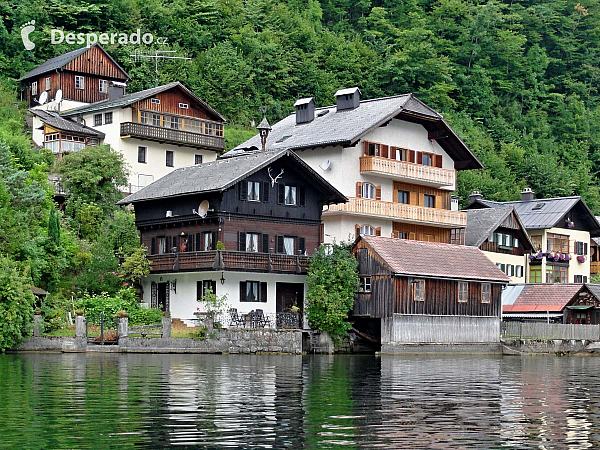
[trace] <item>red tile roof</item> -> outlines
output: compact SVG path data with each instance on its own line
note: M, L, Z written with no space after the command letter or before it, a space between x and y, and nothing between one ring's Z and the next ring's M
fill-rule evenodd
M521 312L562 311L567 304L579 291L583 285L581 284L529 284L524 286L513 305L503 305L503 312Z
M511 280L489 260L482 251L475 247L429 242L373 236L362 236L361 238L388 264L394 273L410 275L500 282L507 283Z

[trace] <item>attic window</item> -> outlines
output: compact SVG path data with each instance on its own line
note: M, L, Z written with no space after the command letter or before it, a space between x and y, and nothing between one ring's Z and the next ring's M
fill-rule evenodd
M317 117L322 117L329 113L330 112L327 108L326 110L322 111L317 114Z
M160 99L156 98L152 98L151 101L152 104L160 104Z
M186 103L179 103L179 108L186 109L188 109L188 104Z
M531 209L534 210L540 210L546 205L543 203L538 203Z
M280 138L280 139L276 141L276 143L280 143L285 141L286 140L291 137L291 135L287 135Z

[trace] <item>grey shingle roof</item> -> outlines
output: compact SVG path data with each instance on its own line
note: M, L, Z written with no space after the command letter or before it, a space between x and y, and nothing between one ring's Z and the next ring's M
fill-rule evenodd
M444 139L440 139L439 143L455 161L464 162L459 168L479 168L483 166L443 119L441 115L410 94L361 101L359 107L337 112L336 105L315 109L315 119L309 123L296 124L295 112L273 125L266 143L266 150L293 149L303 149L329 145L354 145L367 133L398 115L403 114L411 118L425 118L429 126L444 130L448 136ZM226 153L223 157L237 156L248 150L261 148L260 137L257 135Z
M185 167L176 170L159 179L135 193L130 195L117 203L126 204L204 192L223 191L243 179L285 156L291 157L306 172L308 177L312 177L314 183L321 186L323 197L330 203L341 203L347 201L346 197L342 194L312 169L292 151L284 150L277 152L263 152L235 158L223 159L212 162Z
M43 123L62 131L67 131L79 134L99 137L100 138L104 138L105 134L99 131L58 115L58 113L54 112L37 109L30 109L30 111L41 119Z
M220 120L225 121L223 116L194 94L180 82L173 82L171 83L148 89L125 95L119 98L111 100L105 100L83 106L63 112L62 116L71 116L80 114L84 114L97 111L127 106L141 100L148 98L176 87L182 88L185 92L211 112Z
M479 247L502 223L514 210L514 206L498 206L493 208L477 209L467 210L467 225L465 235L465 245L470 246ZM527 250L534 247L525 229L524 225L516 213L517 220L523 228L520 237L521 242Z
M19 81L31 78L61 68L80 55L84 53L94 46L98 46L111 60L115 64L120 68L129 80L129 75L124 70L99 44L95 45L90 47L83 47L47 60L31 71L22 76Z
M362 236L358 239L363 239L384 261L395 274L404 275L458 279L489 281L507 283L511 280L488 259L482 251L475 247L382 237L378 236Z

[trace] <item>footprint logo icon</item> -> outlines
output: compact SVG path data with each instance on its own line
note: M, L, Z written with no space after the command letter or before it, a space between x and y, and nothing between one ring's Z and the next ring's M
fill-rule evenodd
M21 35L24 46L26 50L30 50L34 49L35 45L29 38L30 33L32 33L35 29L35 20L25 23L21 28Z

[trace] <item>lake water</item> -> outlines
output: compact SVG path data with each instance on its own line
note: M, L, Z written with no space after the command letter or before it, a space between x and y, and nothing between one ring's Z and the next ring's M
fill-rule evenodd
M500 447L583 448L600 445L600 357L420 357L213 355L15 354L0 356L0 448L153 448L175 445L215 448L232 447L255 448L480 448Z

